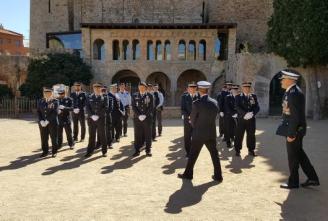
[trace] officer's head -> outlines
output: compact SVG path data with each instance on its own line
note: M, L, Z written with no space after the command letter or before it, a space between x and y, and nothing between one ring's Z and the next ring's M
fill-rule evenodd
M43 94L44 98L49 99L52 97L53 93L53 92L52 88L46 87L44 87L43 90Z
M299 79L300 75L292 72L288 70L284 71L282 71L281 74L281 78L280 76L281 82L281 86L283 89L287 89L288 88L292 85L296 84L298 79Z
M106 94L108 89L107 86L104 85L101 90L103 94Z
M227 90L231 90L231 89L233 85L234 84L230 81L226 81L228 82L225 82L225 85Z
M211 86L211 83L206 81L201 81L197 82L198 91L201 96L204 95L208 94L209 90Z
M62 89L58 91L58 94L59 98L64 98L65 96L65 90Z
M188 84L187 90L189 94L195 94L197 90L197 84L194 82L192 82Z
M144 82L140 82L138 86L139 92L142 94L146 92L147 88L147 84Z
M125 91L126 86L125 83L120 83L119 88L120 92L121 92Z
M75 82L74 85L74 90L78 92L81 91L82 86L81 82Z
M231 89L231 92L233 96L236 96L239 92L239 86L237 85L233 85Z
M149 92L153 92L154 90L153 89L153 85L149 83L147 85L147 91Z
M112 84L110 87L111 94L112 93L114 94L117 93L117 84Z
M250 82L245 82L243 83L242 84L242 92L245 94L250 94L251 93L251 89L252 83Z
M159 89L159 85L158 84L154 84L154 87L153 88L156 93Z
M100 83L95 83L94 82L93 87L94 94L99 95L103 94L102 93L102 91L103 85Z

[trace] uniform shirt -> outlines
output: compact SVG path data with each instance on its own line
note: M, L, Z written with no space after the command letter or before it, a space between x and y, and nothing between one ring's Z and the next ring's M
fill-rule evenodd
M164 102L164 98L163 94L159 91L155 91L154 93L157 98L158 96L158 103L156 103L156 108L160 108L163 109Z
M224 112L225 98L227 96L232 93L229 92L231 91L222 90L218 95L217 97L217 101L219 109L220 112Z
M229 115L232 116L237 113L235 103L235 98L232 94L228 94L230 95L225 96L224 106L223 111L225 115Z
M96 115L100 117L100 118L104 118L106 115L108 108L108 100L107 96L91 94L88 98L87 101L86 108L88 116L91 117L92 115Z
M190 94L186 92L182 95L181 100L181 113L184 117L185 116L189 117L191 113L192 109L192 105L194 101L198 100L200 97L198 93L197 93L193 96ZM186 117L185 119L187 119Z
M109 91L108 96L112 98L113 102L112 115L112 117L120 117L124 115L125 115L125 109L123 104L120 99L120 97L116 94L114 94L110 92Z
M58 101L59 105L62 105L66 108L62 109L58 109L60 110L60 114L58 116L60 125L62 123L69 123L70 121L70 111L74 110L73 109L73 99L69 97L65 97L63 98L59 98Z
M73 109L78 108L81 110L79 111L83 111L86 105L87 96L85 92L81 91L79 92L75 92L71 93L71 97L73 100Z
M255 116L259 111L260 110L257 98L258 97L254 94L245 95L243 92L235 97L236 108L238 115L239 118L244 118L245 114L249 112L252 112L254 115Z
M58 107L58 100L56 99L51 99L47 100L43 98L44 99L39 100L37 107L38 118L40 122L42 120L47 120L51 123L55 123L58 124L58 111L57 113Z
M141 94L138 92L134 94L132 98L132 106L135 118L139 117L141 115L146 115L148 119L148 117L152 117L152 113L154 110L154 106L153 95L147 92L143 94Z
M119 97L124 107L130 106L131 104L131 96L129 92L125 91L123 92L118 92L117 94Z

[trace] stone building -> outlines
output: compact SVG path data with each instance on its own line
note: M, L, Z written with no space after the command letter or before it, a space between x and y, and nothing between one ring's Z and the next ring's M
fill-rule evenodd
M225 80L232 80L239 84L245 79L254 82L254 90L258 95L260 102L262 115L279 114L280 108L281 91L277 77L279 71L287 67L286 62L277 56L266 54L265 36L268 29L267 24L273 9L272 4L273 0L31 0L31 23L30 50L33 55L49 50L66 49L73 50L92 66L95 78L107 84L114 82L129 82L134 88L139 80L159 83L166 93L168 106L175 106L179 105L181 94L189 81L207 80L213 83L212 96L217 93ZM317 94L316 86L319 80L322 86L319 90L322 103L328 93L327 88L323 86L328 82L326 68L314 80L311 70L299 70L303 77L300 83L307 95L307 114L312 115L312 101ZM239 53L246 44L251 53Z

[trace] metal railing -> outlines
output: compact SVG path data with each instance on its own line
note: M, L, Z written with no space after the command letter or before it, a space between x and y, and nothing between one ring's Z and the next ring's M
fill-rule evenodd
M23 97L16 97L14 98L0 98L0 118L18 118L25 114L32 114L34 109L35 111L37 107L37 100Z

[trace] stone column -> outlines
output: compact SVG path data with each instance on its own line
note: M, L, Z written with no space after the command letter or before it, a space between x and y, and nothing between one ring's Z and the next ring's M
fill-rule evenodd
M82 28L82 45L84 57L84 61L88 64L91 65L92 61L92 49L91 45L92 37L92 30L89 28Z

